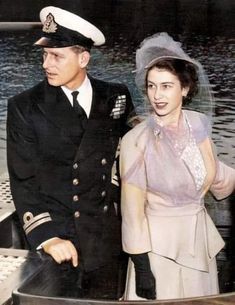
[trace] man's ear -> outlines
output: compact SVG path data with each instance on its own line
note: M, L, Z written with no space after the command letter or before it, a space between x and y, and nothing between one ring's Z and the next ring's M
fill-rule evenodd
M87 51L83 51L83 52L79 54L79 63L81 67L81 68L85 68L88 64L90 59L90 53Z

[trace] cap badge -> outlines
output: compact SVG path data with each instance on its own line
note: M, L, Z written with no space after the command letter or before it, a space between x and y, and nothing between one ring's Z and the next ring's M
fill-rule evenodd
M45 21L43 27L42 31L48 33L55 33L57 30L57 23L55 21L54 17L50 12L47 16Z

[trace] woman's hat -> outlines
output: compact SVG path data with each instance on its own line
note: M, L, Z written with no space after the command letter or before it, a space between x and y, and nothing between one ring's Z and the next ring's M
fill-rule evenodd
M163 59L174 59L183 60L189 62L195 66L197 71L198 81L198 93L192 98L191 109L195 106L198 111L203 103L203 107L202 111L211 117L213 112L214 106L214 102L212 93L210 88L210 84L207 76L201 64L196 60L189 57L185 52L181 46L181 43L175 40L165 32L157 33L143 40L136 52L136 60L135 81L138 88L145 91L145 83L147 70L160 60Z
M43 47L56 48L78 45L85 47L89 49L93 46L97 46L101 45L105 43L105 38L103 34L99 29L89 22L79 16L75 14L60 8L52 6L49 6L42 9L40 13L40 19L43 25L42 32L42 36L39 40L35 42L35 45Z
M138 86L143 86L145 81L146 69L148 69L160 60L170 58L184 60L189 62L193 64L197 67L197 62L189 57L184 51L181 46L181 43L176 41L170 36L167 33L163 32L161 33L157 33L152 36L147 38L141 43L140 48L136 52L136 81Z

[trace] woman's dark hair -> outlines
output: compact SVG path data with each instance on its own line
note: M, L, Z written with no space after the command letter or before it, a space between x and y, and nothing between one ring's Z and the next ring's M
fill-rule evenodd
M184 60L171 58L170 58L161 59L148 69L149 72L152 68L156 67L157 68L166 70L172 73L176 76L177 76L181 84L182 88L189 88L189 90L186 98L184 98L184 103L191 101L192 97L193 97L197 94L198 90L198 77L196 67L194 64ZM146 74L146 78L145 83L147 86L147 78L148 72Z

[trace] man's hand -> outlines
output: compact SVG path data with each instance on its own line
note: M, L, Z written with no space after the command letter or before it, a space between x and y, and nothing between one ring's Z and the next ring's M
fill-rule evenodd
M56 237L45 242L42 245L43 251L52 256L55 261L60 264L65 261L69 261L71 260L73 266L76 267L78 266L78 254L76 249L72 242L68 240L61 239Z

